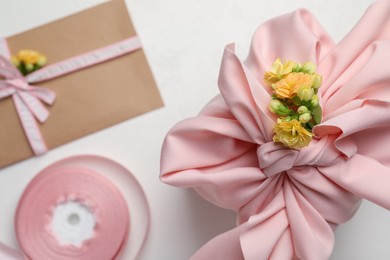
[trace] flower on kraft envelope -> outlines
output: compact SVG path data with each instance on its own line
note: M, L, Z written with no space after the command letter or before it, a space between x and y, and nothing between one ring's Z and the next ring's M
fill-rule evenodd
M12 56L11 60L14 65L18 68L23 75L26 75L39 69L45 65L47 61L47 59L45 55L41 54L36 51L27 49L23 49L25 50L20 50L16 55Z
M193 255L191 259L222 259L226 260L255 259L288 260L292 259L315 260L329 260L334 244L334 231L338 225L347 221L354 215L363 197L385 208L390 210L390 154L383 146L390 142L390 70L390 1L381 1L374 4L346 37L336 45L311 13L302 9L267 21L255 32L248 58L242 62L236 55L232 44L226 47L222 62L218 84L221 93L205 106L198 116L180 122L170 130L164 142L161 161L161 180L171 185L195 189L201 196L218 206L236 211L238 215L237 227L210 240ZM306 79L287 82L288 77L297 77L297 73ZM278 57L291 60L284 63Z

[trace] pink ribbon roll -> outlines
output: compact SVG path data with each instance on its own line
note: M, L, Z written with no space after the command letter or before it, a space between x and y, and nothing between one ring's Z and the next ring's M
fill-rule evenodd
M19 243L27 259L54 259L58 260L73 259L116 259L121 253L128 237L129 217L128 209L123 197L120 192L108 179L89 169L77 168L60 168L50 171L44 171L40 174L29 184L20 201L16 216L16 230ZM56 239L52 232L50 225L52 217L51 213L57 205L68 201L74 201L87 206L94 213L96 220L96 230L93 238L84 242L82 246L78 248L74 246L63 246Z
M64 260L68 259L83 260L136 259L145 243L150 224L150 211L144 191L133 175L120 164L100 156L85 155L71 157L55 163L41 171L28 185L20 199L15 218L16 235L23 255L12 249L0 243L0 257L5 256L0 260ZM93 235L85 240L78 246L71 243L65 243L59 239L55 226L56 210L67 203L76 203L91 212L94 216ZM61 217L68 220L76 214L68 212ZM80 222L86 223L87 219L80 217ZM130 227L130 215L132 224Z

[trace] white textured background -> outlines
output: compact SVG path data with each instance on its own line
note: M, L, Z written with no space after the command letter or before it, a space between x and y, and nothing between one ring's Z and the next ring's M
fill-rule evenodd
M160 148L165 134L171 126L181 119L194 115L218 92L216 82L222 53L225 45L230 42L237 42L237 53L244 59L247 52L252 34L261 23L272 17L304 6L312 11L337 42L349 31L373 0L332 0L322 1L300 0L162 0L128 0L127 3L165 103L165 107L63 146L39 158L34 158L0 170L0 241L17 248L17 244L13 229L13 216L18 199L30 179L45 166L57 160L74 154L91 153L105 155L118 161L133 171L145 189L150 201L152 210L152 229L142 259L177 260L187 259L197 248L216 235L234 227L234 213L217 208L201 199L192 191L178 189L161 184L158 177ZM336 243L332 260L366 259L385 260L390 259L390 212L365 201L353 220L342 226L336 231ZM11 0L0 0L0 36L7 36L48 22L97 4L103 0Z

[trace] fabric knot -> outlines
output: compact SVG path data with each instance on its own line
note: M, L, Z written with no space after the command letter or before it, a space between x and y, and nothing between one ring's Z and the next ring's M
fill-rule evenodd
M275 175L289 170L294 167L303 166L328 166L339 157L340 153L334 145L334 138L327 136L320 139L314 139L309 146L300 150L292 149L276 143L270 142L260 145L257 150L257 154L260 168L261 168L267 177L271 177Z

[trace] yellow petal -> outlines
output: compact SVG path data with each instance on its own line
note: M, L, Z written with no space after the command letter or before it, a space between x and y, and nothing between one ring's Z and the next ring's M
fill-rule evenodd
M313 134L304 128L298 120L294 119L290 121L280 121L274 126L274 130L275 134L273 138L273 142L282 142L285 146L296 149L300 149L308 146L312 139Z

